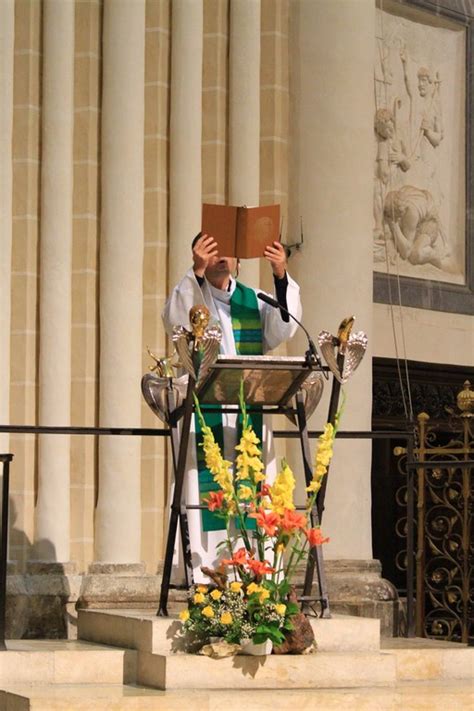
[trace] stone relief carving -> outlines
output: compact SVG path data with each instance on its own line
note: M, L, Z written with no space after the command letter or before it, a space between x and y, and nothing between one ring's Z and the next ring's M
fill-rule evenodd
M375 89L376 109L374 121L375 149L374 172L374 258L376 270L385 271L387 258L390 264L397 264L401 275L460 283L464 282L464 231L465 217L464 190L464 125L463 110L464 82L464 36L461 30L448 23L422 23L426 13L410 12L406 18L378 9L375 72Z

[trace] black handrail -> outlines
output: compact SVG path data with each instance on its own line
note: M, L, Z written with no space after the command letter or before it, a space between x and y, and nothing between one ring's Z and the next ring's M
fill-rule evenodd
M166 428L97 427L75 426L0 425L0 433L19 434L60 435L127 436L171 436L171 431ZM7 561L9 485L9 465L13 458L14 454L0 454L0 460L3 464L2 515L0 550L0 651L6 649L5 640L6 589ZM407 520L407 637L415 636L414 613L414 492L413 471L421 463L410 461L408 469ZM413 433L405 430L355 431L338 431L337 439L403 439L407 441L407 449L411 461L414 442ZM296 431L275 430L273 434L275 438L299 438L300 433ZM322 434L322 430L312 430L307 432L310 438L315 438Z

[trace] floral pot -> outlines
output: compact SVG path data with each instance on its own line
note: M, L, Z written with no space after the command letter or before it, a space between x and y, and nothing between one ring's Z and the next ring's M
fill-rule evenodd
M259 656L268 655L272 653L273 646L273 642L270 640L266 640L264 643L256 644L251 641L246 642L241 644L241 649L240 654L246 655Z

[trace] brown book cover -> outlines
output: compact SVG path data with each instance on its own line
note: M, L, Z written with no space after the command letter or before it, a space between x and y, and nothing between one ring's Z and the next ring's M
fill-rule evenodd
M255 207L202 204L202 221L201 232L213 237L217 243L220 256L246 258L262 257L266 246L270 245L275 241L279 241L280 213L280 205L274 205Z

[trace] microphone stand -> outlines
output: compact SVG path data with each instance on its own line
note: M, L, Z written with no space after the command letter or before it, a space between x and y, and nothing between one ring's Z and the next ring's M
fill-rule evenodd
M315 363L319 366L325 378L328 379L328 375L324 367L315 345L309 333L302 323L287 309L283 306L275 299L262 292L258 292L257 297L274 308L277 308L284 312L296 322L303 329L308 341L308 348L305 352L305 360L308 367L312 367Z

